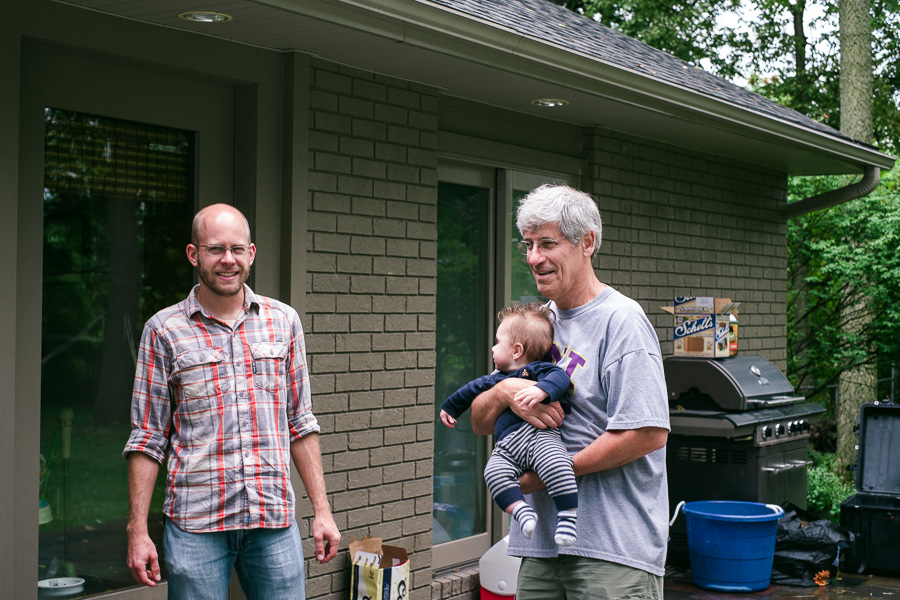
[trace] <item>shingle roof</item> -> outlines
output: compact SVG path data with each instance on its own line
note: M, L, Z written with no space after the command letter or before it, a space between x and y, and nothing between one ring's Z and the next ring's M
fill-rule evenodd
M835 129L677 58L618 32L582 15L545 0L425 0L430 2L541 42L626 70L785 122L847 140L852 139Z

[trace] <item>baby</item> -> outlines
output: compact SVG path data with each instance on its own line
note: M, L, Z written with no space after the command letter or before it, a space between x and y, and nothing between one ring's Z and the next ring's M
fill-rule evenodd
M484 474L487 486L495 502L516 520L525 538L531 538L537 525L538 515L525 501L517 479L526 471L534 470L546 485L558 511L555 541L558 546L571 546L576 540L576 516L578 497L572 459L562 441L559 429L539 429L529 424L508 409L499 418L494 431L495 447L487 463ZM455 427L457 418L470 407L475 397L508 377L526 378L538 382L518 392L514 399L529 406L542 402L553 402L561 399L569 389L570 382L565 372L554 364L544 361L552 345L555 314L544 306L534 304L505 307L498 315L500 322L492 352L497 371L469 382L445 400L439 417L447 427Z

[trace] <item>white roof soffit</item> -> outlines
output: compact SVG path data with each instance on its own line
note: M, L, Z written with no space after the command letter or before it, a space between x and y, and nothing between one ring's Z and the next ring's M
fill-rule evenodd
M795 175L861 173L871 164L887 171L894 164L894 158L831 130L782 119L654 76L652 63L640 71L560 46L430 2L411 0L228 0L189 5L186 0L156 0L150 12L146 3L117 0L64 0L68 4L268 48L303 52L358 68L437 87L446 94L578 125L595 125L704 152L724 155ZM206 26L177 19L177 14L186 10L217 10L236 17L225 26ZM530 104L538 97L562 97L571 103L561 109L543 109ZM242 20L242 11L252 18Z

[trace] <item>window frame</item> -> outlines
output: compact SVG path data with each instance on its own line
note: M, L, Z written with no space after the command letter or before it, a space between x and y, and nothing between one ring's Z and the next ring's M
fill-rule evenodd
M489 291L481 306L487 323L484 345L485 351L482 360L484 373L494 370L490 352L495 328L497 311L511 302L511 262L517 254L511 241L520 237L513 225L513 197L516 190L529 190L545 182L564 183L577 186L578 161L557 159L549 163L558 166L565 163L570 170L568 174L535 168L461 159L457 156L441 156L438 166L438 181L490 188L489 227L487 282L484 288ZM434 545L432 551L432 568L438 572L451 567L476 561L488 549L508 533L508 518L486 493L486 532L461 539ZM484 436L485 456L489 456L493 436Z
M246 135L239 135L235 128L251 107L235 98L242 87L209 78L188 78L178 70L146 69L142 63L109 61L100 55L30 41L23 44L20 120L19 164L20 181L18 194L15 293L19 300L15 322L41 324L43 251L43 203L41 199L44 175L45 109L51 107L198 132L203 141L194 172L196 182L194 208L218 201L237 203L236 188L254 179L246 172L235 173L235 147L246 146ZM15 409L15 451L8 464L17 466L10 478L21 500L12 507L14 517L22 523L34 523L31 528L24 526L12 545L1 549L6 560L8 547L16 547L17 572L26 574L9 589L20 589L20 584L33 595L38 572L39 540L35 506L39 487L38 474L41 409L40 378L42 352L41 335L33 335L33 328L20 327L13 346L17 372L27 374L16 380L11 402ZM165 597L165 585L153 589L128 586L101 594L128 597ZM123 103L118 100L128 91L141 90L131 95L135 102Z

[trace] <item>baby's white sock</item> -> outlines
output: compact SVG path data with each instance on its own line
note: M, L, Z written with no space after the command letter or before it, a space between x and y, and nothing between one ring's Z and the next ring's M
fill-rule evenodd
M513 518L518 522L524 536L528 539L532 538L537 522L537 514L527 503L522 502L513 510L512 514Z
M571 546L576 540L576 524L577 514L575 510L567 510L558 512L558 521L554 539L557 545L562 546Z

